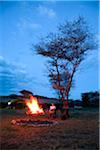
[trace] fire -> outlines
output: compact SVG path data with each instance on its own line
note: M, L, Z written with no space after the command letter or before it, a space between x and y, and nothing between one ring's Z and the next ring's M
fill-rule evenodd
M44 114L44 112L42 108L41 109L38 103L37 98L36 98L32 96L29 98L31 99L26 101L26 105L28 106L29 110L27 113L28 114Z

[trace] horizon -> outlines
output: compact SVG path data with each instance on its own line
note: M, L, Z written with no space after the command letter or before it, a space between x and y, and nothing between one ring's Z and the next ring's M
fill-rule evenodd
M94 93L98 92L99 94L99 91L87 91L89 92L85 92L81 93L80 99L69 98L69 100L80 100L81 102L82 98L82 94L90 93ZM0 97L8 97L13 95L18 96L24 96L24 95L20 93L20 90L18 95L18 93L14 94L16 93L11 93L8 95L0 95ZM60 98L55 97L51 97L40 95L35 94L35 95L34 94L33 92L33 96L45 97L45 98L58 99ZM30 92L32 92L31 90Z

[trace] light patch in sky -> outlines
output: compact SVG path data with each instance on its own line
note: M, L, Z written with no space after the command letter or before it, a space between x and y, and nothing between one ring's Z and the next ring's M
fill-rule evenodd
M46 16L50 18L55 18L56 16L56 12L52 9L42 5L39 5L37 9L40 15Z
M3 60L4 58L4 57L0 55L0 60Z
M19 28L19 30L31 29L32 30L40 29L41 27L41 25L37 23L31 21L27 19L22 19L17 23L17 27Z

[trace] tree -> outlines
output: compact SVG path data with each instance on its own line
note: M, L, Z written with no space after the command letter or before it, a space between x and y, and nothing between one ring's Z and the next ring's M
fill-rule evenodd
M19 92L25 96L26 97L30 97L28 96L32 95L34 94L30 91L26 90L22 90Z
M98 107L99 105L99 92L95 91L97 92L92 92L82 93L81 97L82 95L82 98L83 106L86 107Z
M66 21L66 22L58 27L58 32L54 34L55 33L52 33L46 37L46 38L36 45L35 46L35 47L37 54L44 56L49 58L48 63L48 76L52 85L52 86L58 93L60 98L65 99L65 97L68 101L69 94L73 83L74 76L79 66L83 60L84 60L85 56L89 50L93 50L95 45L93 39L93 35L90 33L86 23L82 17L79 17L79 18L71 22Z

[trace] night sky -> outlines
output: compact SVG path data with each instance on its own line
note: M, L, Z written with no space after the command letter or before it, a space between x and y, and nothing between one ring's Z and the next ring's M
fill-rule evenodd
M32 49L32 44L35 44L39 42L41 37L45 37L49 32L55 32L58 25L64 23L65 20L72 20L76 18L80 15L84 17L90 27L90 31L95 35L95 40L98 41L99 37L98 31L99 13L99 5L97 1L66 1L60 2L62 1L57 1L51 0L53 1L45 1L47 2L39 1L4 1L0 2L0 61L0 95L7 95L17 93L21 90L25 89L30 90L35 94L50 97L56 97L55 93L52 89L50 85L49 81L47 77L46 63L46 59L41 56L37 56L33 47ZM98 48L89 54L81 65L78 71L75 76L74 81L75 85L71 92L70 98L79 99L82 92L95 91L99 89L98 84L98 63L99 59Z

